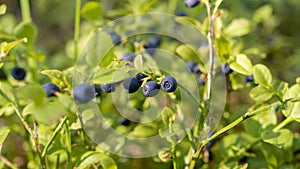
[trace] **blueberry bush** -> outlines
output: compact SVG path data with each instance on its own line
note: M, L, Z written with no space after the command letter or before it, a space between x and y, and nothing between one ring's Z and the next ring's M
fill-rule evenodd
M174 169L215 168L230 169L246 168L293 169L300 168L300 60L299 19L300 1L296 0L251 0L246 1L200 0L70 0L63 1L55 0L22 0L16 1L0 0L0 168L40 168L45 169L64 168L81 169L86 168L121 169L125 168Z

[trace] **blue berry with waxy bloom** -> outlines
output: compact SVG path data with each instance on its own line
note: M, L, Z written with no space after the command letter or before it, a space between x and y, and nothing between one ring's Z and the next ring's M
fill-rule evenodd
M134 54L136 53L132 53L128 52L129 53L125 53L122 57L121 60L132 62L133 62L134 59L136 55Z
M101 84L101 88L104 92L109 93L114 92L116 89L115 84L111 83L106 83L108 84Z
M147 43L144 47L147 49L148 48L157 48L159 46L161 42L161 38L157 36L153 36L150 38L149 39Z
M142 73L138 73L136 76L136 78L140 84L140 86L143 82L143 79L147 77L148 77L148 76Z
M230 67L228 63L226 63L222 65L222 72L226 75L228 75L234 71L230 68Z
M50 97L55 96L55 92L60 92L60 88L56 85L52 83L46 83L41 86L44 88L44 89L46 93L46 97Z
M148 83L147 81L143 87L142 91L144 96L148 97L152 97L158 94L160 87L155 81L149 81Z
M199 67L198 63L197 63L193 61L189 61L187 62L186 63L186 67L189 72L199 74L201 73L201 71Z
M129 126L131 121L123 117L121 117L118 119L118 123L125 126Z
M115 32L110 32L109 34L111 37L112 41L114 45L117 45L121 43L121 37Z
M128 78L124 80L123 85L124 88L127 93L132 93L136 92L139 88L140 87L140 83L139 83L137 78L133 77L129 78Z
M247 75L245 79L246 83L251 82L255 81L254 80L254 76L253 75L249 75L248 77Z
M11 70L11 74L15 80L23 80L25 78L26 74L26 70L20 67L15 67Z
M162 80L161 85L161 89L167 92L172 92L176 90L178 84L177 83L176 79L172 76L167 76Z
M198 5L200 1L201 0L184 0L185 6L189 8L192 8Z
M73 97L75 101L75 102L85 104L83 103L87 103L95 97L95 87L90 85L86 83L82 83L77 85L73 88Z

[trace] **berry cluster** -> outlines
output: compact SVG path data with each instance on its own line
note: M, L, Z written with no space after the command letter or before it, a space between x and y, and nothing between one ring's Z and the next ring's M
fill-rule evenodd
M197 75L197 80L198 84L202 86L205 85L206 81L206 76L207 78L206 74L201 71L199 67L198 63L197 63L194 61L189 61L187 62L186 63L186 68L188 72L192 73Z

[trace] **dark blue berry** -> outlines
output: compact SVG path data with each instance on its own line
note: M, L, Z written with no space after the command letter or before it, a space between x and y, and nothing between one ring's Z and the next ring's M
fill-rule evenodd
M184 0L185 6L189 8L192 8L198 5L200 1L201 0Z
M121 43L121 37L115 32L111 32L108 34L110 34L112 41L114 45L117 45Z
M101 88L104 92L109 93L114 92L116 88L115 89L115 84L109 83L107 84L101 84Z
M131 77L132 78L128 78L124 80L123 85L124 88L127 93L132 93L136 92L139 88L140 87L140 83L139 83L137 78Z
M134 54L136 53L126 53L122 56L121 60L132 62L133 62L134 59L136 55Z
M149 39L146 45L145 46L146 49L151 48L156 48L160 45L161 41L161 38L157 36L153 36L150 38Z
M183 16L187 16L187 14L186 13L182 11L178 11L177 13L176 11L176 16L180 16L179 17Z
M129 126L131 121L123 117L121 117L118 119L118 123L125 126Z
M101 90L100 86L96 86L95 84L95 91L96 97L100 97L101 95Z
M254 76L252 75L246 76L246 80L245 78L246 83L251 82L255 81L254 80Z
M23 80L25 78L26 74L26 73L25 69L24 69L20 67L15 67L11 70L11 74L15 80Z
M143 79L147 77L148 77L148 76L142 73L138 73L136 76L136 78L141 86L142 82L143 84Z
M143 95L147 97L152 97L158 94L160 87L155 81L150 81L144 84L146 85L143 86L143 90L141 91L143 91Z
M177 83L176 79L172 76L167 76L162 80L161 85L162 90L166 91L167 92L172 92L176 90L178 84Z
M202 86L205 85L206 81L205 80L205 75L203 73L199 75L197 80L198 84Z
M226 75L228 75L234 71L230 68L230 67L228 63L226 63L222 65L222 72Z
M87 103L95 97L95 87L90 85L86 83L83 83L78 85L73 88L73 95L75 102L80 103Z
M201 71L199 67L198 63L197 63L193 61L189 61L187 62L186 63L186 67L189 72L199 74L201 73Z
M50 97L55 96L55 92L60 92L60 88L56 85L52 83L45 83L47 84L43 84L42 86L44 89L46 93L46 97Z

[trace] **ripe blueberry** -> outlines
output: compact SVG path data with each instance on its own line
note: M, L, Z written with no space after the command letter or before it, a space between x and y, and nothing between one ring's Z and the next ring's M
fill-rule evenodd
M132 62L133 62L135 55L135 53L128 53L130 52L126 53L122 56L121 60Z
M113 44L116 45L120 44L121 42L121 37L115 32L110 32L109 35L111 36Z
M153 81L151 81L147 82L143 87L143 91L142 89L143 92L143 95L147 97L152 97L158 94L160 87L157 83Z
M55 92L60 92L60 88L56 85L52 83L46 83L41 86L44 88L44 89L46 93L46 97L50 97L55 96Z
M123 117L121 117L118 119L118 123L125 126L129 126L131 121Z
M73 95L75 102L80 103L87 103L94 98L95 94L95 88L92 86L86 83L82 83L74 87L73 91Z
M143 84L143 79L147 77L148 77L148 76L142 73L138 73L136 76L136 78L141 86L142 82Z
M115 84L109 83L105 84L101 84L101 88L104 92L109 93L114 92L116 88L115 89Z
M155 47L156 48L160 45L161 41L160 37L156 36L151 37L148 41L147 44L144 45L144 48L147 50L145 51L151 55L154 55L155 51Z
M192 8L198 5L200 1L201 0L184 0L185 6L189 8Z
M25 78L26 74L26 73L25 69L24 69L20 67L15 67L11 70L11 74L15 80L23 80Z
M245 78L246 83L251 82L255 81L254 80L254 76L252 75L246 76L246 80Z
M201 73L198 63L197 63L193 61L189 61L187 62L186 63L186 67L189 72L198 74Z
M176 90L178 84L177 83L176 79L172 76L167 76L162 80L161 85L162 90L166 91L167 92L172 92Z
M140 87L140 83L139 83L137 78L131 77L132 78L128 78L124 80L123 85L124 88L127 93L132 93L136 92L139 88Z
M222 72L226 75L228 75L234 71L230 68L230 67L228 63L226 63L222 65Z

